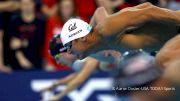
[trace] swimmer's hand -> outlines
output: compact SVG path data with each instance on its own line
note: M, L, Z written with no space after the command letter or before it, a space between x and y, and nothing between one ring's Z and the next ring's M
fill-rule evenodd
M54 95L56 96L52 96L48 101L60 101L60 100L62 97L58 95Z
M54 84L46 88L41 90L40 92L51 91L57 87L59 85L55 83Z

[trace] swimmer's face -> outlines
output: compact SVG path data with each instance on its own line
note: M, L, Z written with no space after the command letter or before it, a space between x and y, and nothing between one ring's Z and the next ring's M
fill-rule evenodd
M76 58L75 55L72 54L68 52L65 52L61 53L58 60L56 60L58 63L63 64L69 66L71 66L73 61L77 59Z
M82 54L88 50L88 48L86 44L86 43L81 42L78 40L76 40L72 42L72 49L73 53L77 55Z
M88 54L86 54L90 49L91 48L89 44L85 41L82 41L85 39L76 39L78 40L74 40L72 43L72 47L71 50L74 55L76 55L76 57L79 57L77 58L82 59L88 56Z
M75 55L80 59L84 58L91 54L92 53L94 53L94 49L95 51L97 47L97 43L100 41L97 36L91 33L89 34L84 37L77 39L73 41L72 42L72 46L71 50L74 55Z

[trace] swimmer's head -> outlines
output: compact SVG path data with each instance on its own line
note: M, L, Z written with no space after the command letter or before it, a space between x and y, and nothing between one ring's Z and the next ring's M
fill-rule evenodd
M75 56L76 55L79 59L82 59L89 55L90 55L91 52L92 54L92 48L93 50L94 46L97 48L97 46L95 46L95 45L97 42L99 37L93 34L92 31L93 33L93 28L87 23L79 19L72 19L68 20L65 24L62 29L61 35L61 39L63 44L66 48L71 50Z
M56 35L55 35L50 42L49 49L50 54L51 54L56 61L58 63L66 65L71 66L72 63L75 59L76 61L76 59L75 55L71 54L71 51L67 49L69 48L65 47L64 47L62 43L60 38L60 34Z

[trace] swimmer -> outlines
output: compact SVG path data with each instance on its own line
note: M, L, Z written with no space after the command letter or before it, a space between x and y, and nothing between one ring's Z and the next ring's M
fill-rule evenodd
M75 48L73 48L75 44L74 45L72 41L72 44L71 44L67 45L66 43L66 49L67 47L69 51L66 52L72 53L77 55L81 55L82 52L84 54L85 52L85 55L88 55L97 51L99 51L99 50L93 49L93 46L91 50L87 50L90 51L91 52L86 52L75 50ZM70 79L66 80L70 82L67 85L67 89L66 89L61 93L54 97L55 98L60 98L67 94L67 93L73 89L70 88L74 86L73 83L74 83L76 87L82 83L81 81L80 83L74 80L74 79L69 81L69 80ZM83 74L82 72L75 76L70 76L72 77L81 78L85 78L83 77L87 78L87 76L83 76L88 74L89 75L94 71L96 67L97 67L99 66L95 66L89 65L91 67L89 71L87 68L85 69L80 70L83 71L83 70L89 73L86 74L86 73ZM85 45L85 44L82 43L84 42L86 43L86 46L89 41L93 42L92 38L91 40L86 40L85 41L86 37L81 37L79 40L78 38L75 40L73 40L79 43L80 44ZM76 28L76 24L73 23L71 26L71 27L68 28L71 30L75 30ZM116 44L112 44L111 43L111 41L110 44L112 45L109 46L109 44L102 44L108 47L115 45L113 46L117 47ZM157 41L153 41L152 38L147 38L146 36L143 38L148 39L150 39L147 41L152 42L150 41L155 42ZM144 5L148 6L150 4L148 3L140 5L139 4L139 8L140 6L143 7L142 5ZM143 44L145 43L140 43L140 41L136 40L134 40L134 42L138 41L138 44L136 45ZM79 48L83 50L83 49L86 50L86 49L83 48L83 45L82 47L79 45ZM88 30L90 31L92 32L93 30L89 30L90 29L91 29L91 26L86 27L89 28ZM95 46L96 45L96 48L99 46L96 44L92 44L90 44ZM174 22L174 17L172 17L172 19L170 21ZM136 38L131 37L131 39L135 39L139 37L138 35ZM99 47L100 50L103 49L107 49L105 48ZM94 59L93 63L96 63L96 61L98 60ZM80 31L77 32L77 33L73 33L73 35L76 35L78 32L82 32ZM163 14L159 17L166 17L164 16L163 15ZM98 39L94 36L91 36L96 39ZM145 40L142 41L141 39L141 42L145 42ZM84 48L90 48L88 47L90 46L86 47ZM72 48L68 46L71 46L72 45ZM167 19L170 19L167 17L166 15ZM77 75L81 75L81 77L79 76ZM97 42L96 40L93 41ZM122 36L125 37L125 36L126 35ZM93 64L91 63L89 63L89 64ZM85 67L84 65L83 69ZM129 34L132 35L134 34ZM71 81L71 86L70 84ZM136 7L138 7L137 5ZM166 13L168 13L167 11ZM137 48L136 46L135 48ZM87 63L88 65L88 61ZM79 78L78 80L80 80ZM98 27L98 24L97 25ZM131 30L130 31L131 33ZM72 82L73 81L75 82Z
M142 48L144 50L148 52L157 51L163 46L165 42L176 35L178 30L178 24L180 24L180 11L173 11L168 9L157 7L149 3L144 3L133 7L126 8L112 15L108 15L104 8L98 8L93 16L91 21L91 25L79 19L71 19L66 22L62 29L61 36L62 43L68 48L72 51L72 53L78 56L78 58L84 58L88 56L93 53L103 50L116 50L122 52L122 53L129 50ZM96 20L100 20L99 22Z
M47 88L44 90L42 91L51 90L55 88L60 85L66 85L66 89L61 93L56 95L49 99L49 101L56 101L60 99L68 93L76 88L80 85L92 74L100 70L103 71L112 71L114 67L115 68L118 66L115 66L117 62L115 61L119 61L121 55L119 54L121 53L111 50L109 50L97 53L97 54L90 56L82 60L77 60L77 59L67 48L63 46L60 39L60 35L56 35L52 40L50 43L50 52L54 58L57 62L62 64L67 65L72 68L75 72L64 78L59 80L53 85L52 86ZM104 60L105 61L100 61L96 59Z
M64 78L59 80L51 86L43 90L43 91L52 90L58 86L61 85L66 85L66 87L63 91L49 99L48 101L56 101L60 99L79 86L92 74L93 74L99 71L99 70L103 71L107 71L114 75L119 74L125 74L125 75L121 77L127 76L124 78L127 78L131 76L132 78L127 79L131 81L136 81L139 76L144 77L138 81L138 83L134 82L129 82L127 83L126 84L124 80L121 86L123 87L128 85L129 86L134 86L141 85L148 82L153 81L158 78L161 74L161 69L160 69L158 64L156 64L155 58L142 50L135 50L127 52L126 52L122 55L122 59L121 56L119 52L113 51L111 50L100 52L94 55L92 55L82 60L77 60L71 53L67 48L62 45L59 35L56 35L52 40L50 44L50 52L57 62L62 63L71 67L75 72ZM103 57L107 59L107 61L104 59L98 57ZM137 56L136 57L136 58L133 57Z

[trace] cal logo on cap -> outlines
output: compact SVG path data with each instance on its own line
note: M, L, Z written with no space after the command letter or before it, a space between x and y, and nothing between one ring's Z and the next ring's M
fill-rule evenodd
M77 27L75 22L74 24L70 24L69 29L70 32L76 29Z
M64 25L62 29L61 35L61 39L63 44L64 45L74 40L85 36L90 33L90 32L92 28L88 23L82 20L75 18L73 19L71 19L67 21Z

